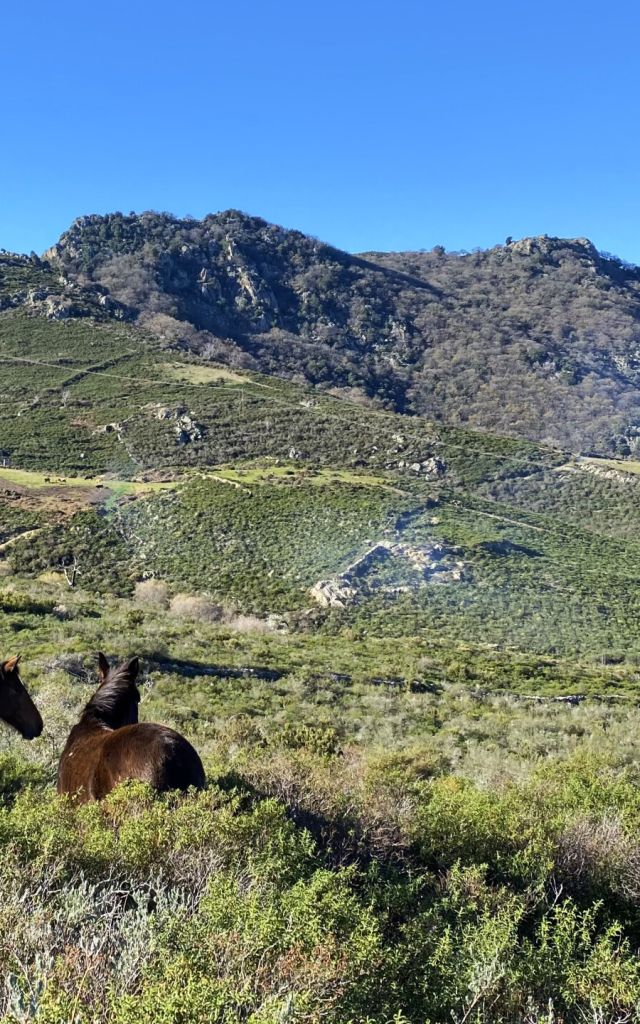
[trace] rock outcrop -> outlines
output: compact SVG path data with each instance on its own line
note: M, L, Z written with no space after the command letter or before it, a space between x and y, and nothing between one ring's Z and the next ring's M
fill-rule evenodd
M155 418L162 421L173 421L177 444L187 444L203 439L203 428L186 408L182 406L173 407L156 404L150 407Z
M464 580L466 565L458 556L458 552L439 543L413 544L395 540L382 540L377 542L351 563L338 576L319 581L310 589L310 596L323 607L345 607L356 602L359 597L375 592L390 593L408 592L433 584L455 583ZM382 582L376 579L368 579L369 574L380 564L394 558L407 567L405 572L400 571L397 580L392 582Z

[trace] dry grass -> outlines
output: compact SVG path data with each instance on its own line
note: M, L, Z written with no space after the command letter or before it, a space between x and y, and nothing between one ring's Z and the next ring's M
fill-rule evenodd
M149 608L153 608L165 610L169 608L170 603L169 588L165 581L156 579L149 579L136 583L135 588L135 602L142 607Z
M229 628L235 632L244 633L261 633L265 634L273 631L272 626L265 620L252 615L228 613L224 612L223 621Z
M564 831L559 840L556 853L555 864L558 879L568 891L582 893L608 888L622 898L637 905L640 899L640 846L616 816L610 815L596 821L586 817L579 819Z
M197 364L165 363L160 367L167 377L194 384L201 384L216 383L220 381L226 381L243 384L252 383L250 379L234 372L225 367L217 367Z
M172 598L169 606L171 614L176 617L201 622L215 622L220 620L222 616L222 607L204 596L179 593Z

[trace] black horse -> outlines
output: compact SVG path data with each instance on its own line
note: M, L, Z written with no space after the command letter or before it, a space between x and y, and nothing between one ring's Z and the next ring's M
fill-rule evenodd
M40 714L22 682L18 672L18 664L20 660L20 654L0 663L0 718L19 732L23 738L30 740L41 735L43 728L43 722Z

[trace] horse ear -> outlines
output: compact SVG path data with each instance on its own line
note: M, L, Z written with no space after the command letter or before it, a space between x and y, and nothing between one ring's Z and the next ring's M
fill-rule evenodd
M8 673L12 673L17 667L21 657L21 655L19 654L9 659L2 664L2 669Z
M103 679L104 680L110 671L110 667L106 657L102 652L98 652L98 662L99 672Z
M132 657L128 662L126 667L129 673L134 680L136 678L139 672L139 661L138 657Z

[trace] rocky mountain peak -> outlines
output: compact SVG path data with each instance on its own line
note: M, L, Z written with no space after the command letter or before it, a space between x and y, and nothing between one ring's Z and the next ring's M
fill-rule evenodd
M286 377L429 418L559 444L577 451L632 453L640 427L640 270L599 251L588 238L529 237L469 253L447 253L441 245L428 252L349 254L301 233L231 208L197 220L154 211L79 217L37 265L0 259L0 305L28 308L29 315L72 318L80 315L134 320L163 344L184 347L195 354Z

